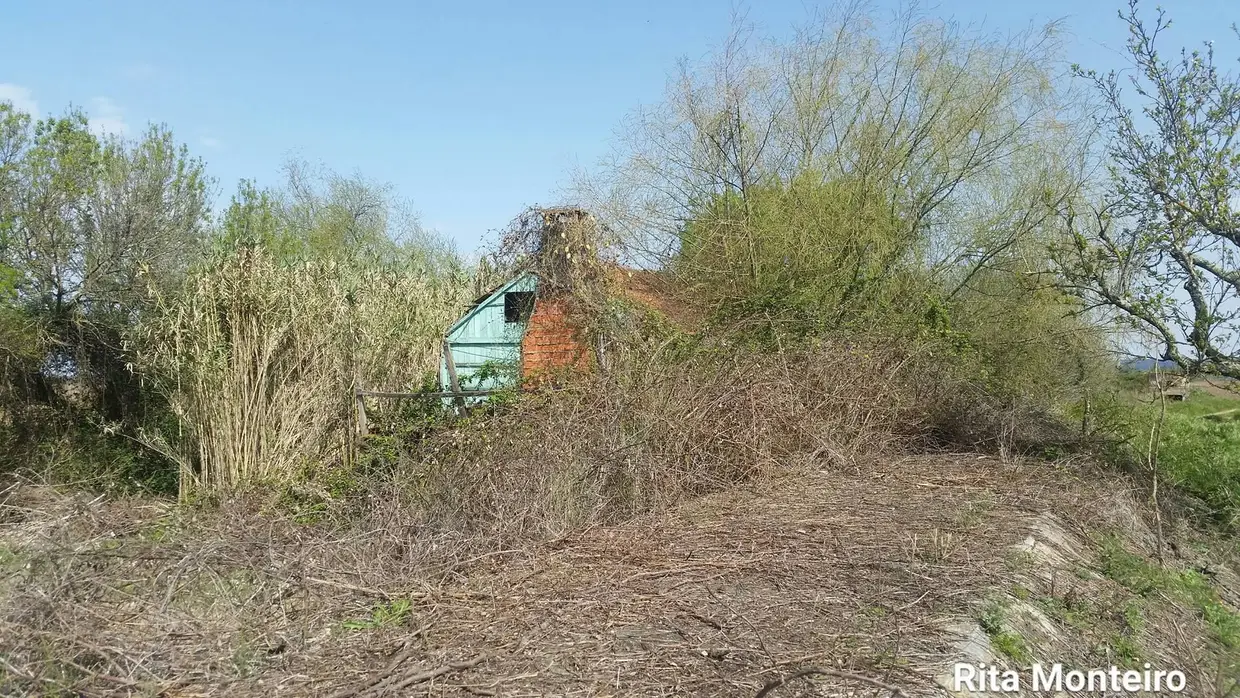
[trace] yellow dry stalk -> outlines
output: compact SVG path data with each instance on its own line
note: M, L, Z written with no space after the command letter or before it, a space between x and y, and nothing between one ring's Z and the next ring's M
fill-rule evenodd
M148 328L145 350L148 365L164 376L171 402L196 451L197 469L183 465L181 494L196 490L225 491L247 481L282 481L296 476L306 464L341 459L351 439L351 391L354 385L395 390L417 387L425 373L436 370L441 336L469 294L466 281L448 279L413 270L392 269L362 262L281 264L260 251L245 250L196 275L182 296L163 306Z

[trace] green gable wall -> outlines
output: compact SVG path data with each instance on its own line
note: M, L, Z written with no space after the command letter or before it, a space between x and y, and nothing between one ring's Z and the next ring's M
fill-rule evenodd
M474 307L451 327L446 337L447 349L451 352L462 389L482 390L497 388L516 376L515 368L519 365L521 340L527 323L508 323L504 316L504 294L510 292L534 292L537 288L537 277L526 272L501 286ZM488 377L484 380L478 380L473 376L488 363L495 365L505 365L513 369L511 377ZM444 390L451 389L445 358L440 366L440 384Z

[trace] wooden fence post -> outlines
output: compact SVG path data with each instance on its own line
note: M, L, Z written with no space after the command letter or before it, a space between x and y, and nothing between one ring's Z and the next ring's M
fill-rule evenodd
M460 393L460 386L453 356L449 343L445 340L443 344L443 351L445 359L445 363L449 378L450 384L450 391L453 393ZM454 404L458 407L464 407L464 397L457 395L454 399Z
M364 393L360 387L355 386L355 401L359 436L364 436L368 435L369 426L364 399Z

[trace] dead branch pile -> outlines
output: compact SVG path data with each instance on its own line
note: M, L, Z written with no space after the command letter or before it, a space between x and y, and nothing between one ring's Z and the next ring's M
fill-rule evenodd
M539 278L538 295L544 300L564 304L575 325L579 340L588 345L605 340L606 331L600 325L613 295L611 272L615 267L606 260L609 243L604 226L588 211L572 207L530 208L512 221L502 236L495 255L500 265L511 273L531 272Z
M583 526L615 521L765 475L810 467L831 469L850 468L858 457L885 452L901 443L901 422L913 415L901 394L900 377L909 364L899 354L841 345L795 354L767 355L730 351L721 359L675 361L656 354L617 359L607 373L585 377L562 391L528 398L520 408L475 418L468 429L439 434L404 470L417 472L417 487L428 515L441 526L510 541L556 537Z
M3 506L4 579L0 592L0 694L67 691L75 695L359 695L644 695L753 696L772 682L812 666L832 673L816 682L798 678L767 694L778 696L887 695L878 685L897 686L909 695L937 695L934 677L943 664L957 658L941 619L969 614L970 603L1004 582L1006 546L1021 537L1027 511L1048 505L1036 495L1047 476L1030 468L1008 468L969 457L866 464L853 474L805 474L705 497L673 511L536 545L467 553L448 536L418 529L399 507L381 500L352 526L302 525L274 512L255 514L252 502L199 512L148 502L87 500L26 483L7 490ZM1080 498L1063 485L1053 507L1080 510Z
M562 208L530 208L513 220L501 239L498 255L510 268L535 272L539 277L544 291L553 295L559 293L583 293L605 282L606 268L602 253L607 243L604 229L593 215L582 209L566 207Z

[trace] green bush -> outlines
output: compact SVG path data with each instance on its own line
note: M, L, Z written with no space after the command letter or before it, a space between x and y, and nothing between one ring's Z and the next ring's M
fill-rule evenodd
M951 232L933 232L918 223L905 194L848 175L831 179L807 169L785 182L778 179L750 189L744 198L730 193L709 198L682 229L673 269L713 315L710 324L737 342L770 351L782 351L820 337L879 336L914 353L933 357L947 382L967 387L968 401L983 402L995 414L1037 410L1048 419L1066 419L1070 405L1104 389L1115 374L1102 329L1078 312L1078 302L1051 289L1037 269L1048 253L1039 230L1001 234L962 227ZM968 257L946 263L932 247L944 235L971 237L981 264Z
M28 429L11 443L0 459L0 467L49 482L116 494L139 492L167 495L177 492L177 475L175 466L160 454L111 429L101 428L73 412L56 413L52 407L39 407L25 411L24 419L33 421L37 414L44 417L41 427L33 431Z
M1185 402L1167 402L1160 430L1156 431L1162 407L1159 403L1136 397L1131 392L1117 393L1094 404L1095 433L1103 438L1102 456L1107 462L1149 475L1149 452L1151 436L1157 436L1156 461L1160 481L1193 498L1203 507L1206 519L1230 529L1240 523L1240 421L1205 419L1206 415L1240 406L1240 401L1194 391ZM1131 386L1135 381L1130 378L1121 382Z
M1212 516L1221 523L1234 527L1240 514L1240 422L1212 422L1190 414L1173 413L1168 414L1162 430L1162 437L1158 450L1158 462L1162 476L1169 482L1201 499L1209 506Z
M925 285L916 272L919 239L898 216L890 193L858 178L825 179L820 172L804 171L786 183L777 181L751 190L744 199L733 193L711 198L681 231L675 269L707 302L732 317L762 317L769 331L796 336L862 326L879 316L903 316L910 302L922 297Z

